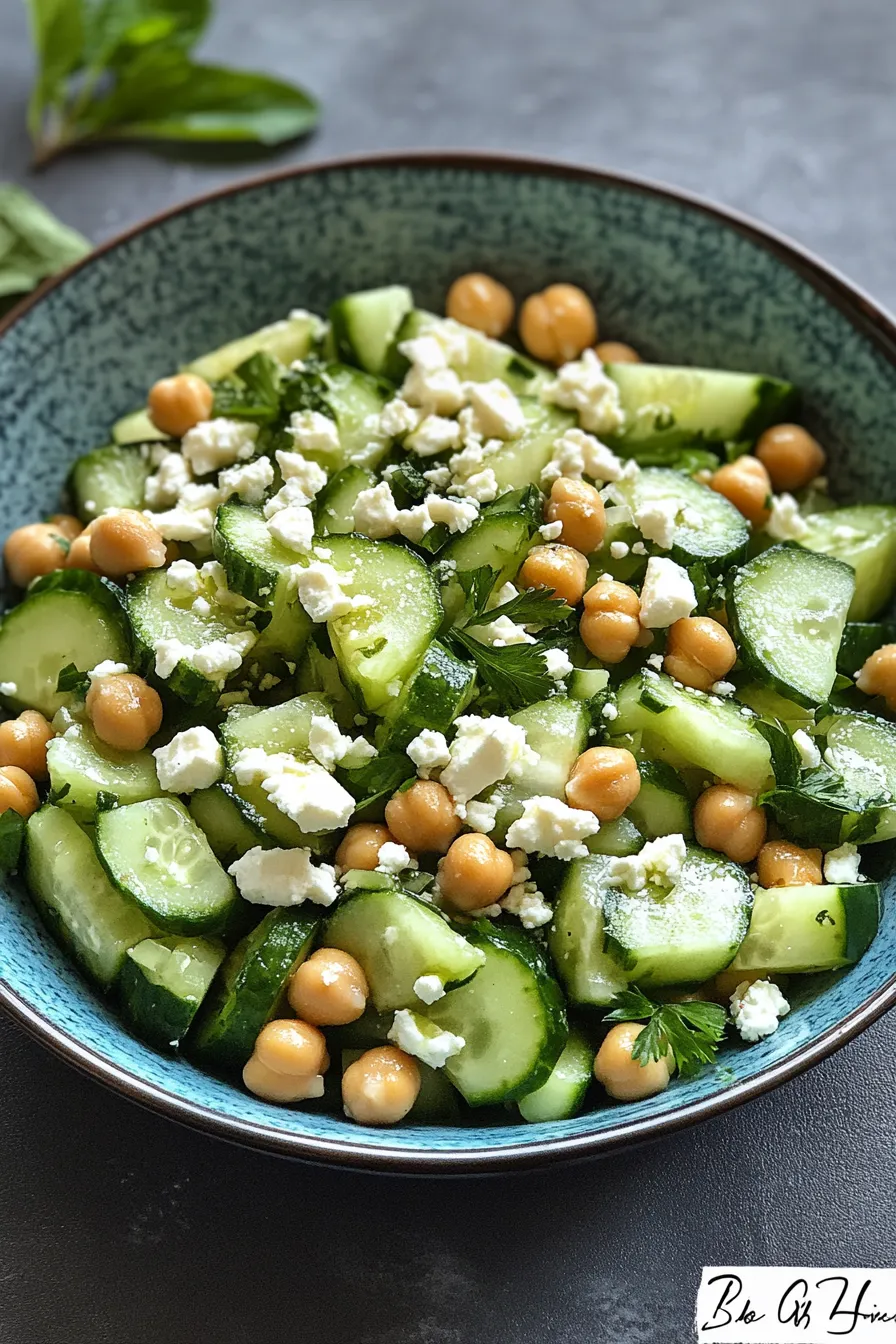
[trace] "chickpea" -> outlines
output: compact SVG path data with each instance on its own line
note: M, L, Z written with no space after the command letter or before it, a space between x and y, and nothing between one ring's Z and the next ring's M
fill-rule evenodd
M567 802L573 807L591 811L603 822L617 819L636 798L640 790L640 776L636 760L628 749L601 746L591 748L580 754L574 764L565 790Z
M523 303L519 318L519 330L523 345L533 357L558 365L578 358L586 348L595 344L598 333L597 317L591 301L582 290L572 284L554 284L539 293L532 294Z
M856 684L859 690L870 696L883 696L890 712L896 713L896 644L887 644L875 650L864 663L856 678Z
M596 488L585 481L561 477L553 482L550 497L545 509L545 517L548 522L561 522L563 526L559 541L588 556L599 547L603 541L606 529L606 520L604 504Z
M606 341L596 344L595 352L602 363L636 363L641 362L641 357L633 347L625 343L617 341Z
M34 710L26 710L16 718L0 724L0 765L18 767L34 779L47 778L47 744L55 735L54 730L43 715Z
M339 1026L355 1021L364 1011L369 993L367 979L359 963L349 954L334 948L320 948L300 965L291 978L288 991L289 1003L299 1017L315 1026Z
M711 617L682 617L671 625L668 632L664 664L665 671L672 677L687 686L706 692L733 668L737 657L737 650L729 634L721 624Z
M291 1103L322 1095L322 1079L320 1075L305 1075L287 1074L273 1070L263 1063L257 1054L253 1054L244 1067L242 1076L244 1084L248 1090L265 1100L280 1103Z
M765 888L786 886L815 885L823 883L821 850L817 848L805 849L787 841L780 840L764 843L757 856L757 873L760 885Z
M474 272L457 277L449 289L446 300L446 313L448 317L484 333L491 338L498 338L505 334L513 321L515 306L511 293L504 285L486 274Z
M760 436L755 449L755 456L767 470L774 490L778 492L795 491L803 488L823 471L826 461L826 453L817 440L802 427L794 424L779 424L768 429Z
M468 833L458 837L450 847L438 870L438 883L441 893L456 910L467 911L479 910L499 900L508 891L513 879L514 867L512 857L507 851L498 849L486 834Z
M279 1019L268 1022L259 1033L255 1045L255 1055L266 1068L278 1073L306 1077L324 1073L329 1066L326 1039L318 1027L297 1019Z
M83 529L80 520L73 515L61 514L55 514L47 519L47 524L68 541L73 541L79 536Z
M163 707L158 693L136 674L122 673L99 677L92 681L86 697L85 707L97 736L111 747L124 751L141 751L162 725Z
M90 551L93 562L104 575L119 577L143 570L163 566L167 559L165 542L148 518L136 510L122 509L101 516L94 522L90 537Z
M343 872L351 869L373 871L377 868L379 848L394 838L385 825L374 823L358 823L348 828L335 854L335 865Z
M19 813L22 817L26 818L36 811L39 805L38 793L32 777L22 769L14 765L0 766L0 814L10 809Z
M52 524L35 523L18 528L9 535L4 546L4 561L10 581L18 587L25 588L36 578L65 567L68 548L67 538Z
M345 1114L361 1124L382 1125L397 1123L409 1113L417 1099L421 1083L420 1070L414 1058L394 1046L381 1046L367 1051L347 1067L342 1078L342 1094Z
M652 1060L645 1064L632 1058L632 1049L637 1038L645 1028L643 1024L628 1022L617 1024L610 1029L596 1056L593 1069L595 1077L613 1099L624 1101L641 1100L663 1091L669 1084L674 1065L671 1053L658 1060Z
M529 552L519 572L518 579L519 587L527 589L542 587L553 589L557 597L562 598L571 606L577 605L582 599L587 581L588 561L581 552L567 545L537 545Z
M750 795L728 784L721 783L710 787L696 801L693 816L696 839L701 846L719 851L738 863L746 863L755 859L765 840L767 826L765 814Z
M154 424L164 433L180 439L198 423L209 418L213 409L214 394L209 384L202 378L194 374L183 373L158 380L150 390L148 401L149 414Z
M81 569L96 573L100 572L91 554L91 538L95 522L91 522L71 543L65 562L65 567L71 569Z
M436 781L420 779L414 782L408 789L396 792L385 807L385 819L389 830L397 843L405 845L412 853L434 852L444 854L460 831L462 824L455 811L453 801L446 788Z
M742 456L735 461L724 465L714 472L709 482L710 488L727 498L752 525L757 528L763 525L769 517L767 502L771 493L771 482L765 466L755 457Z
M581 638L590 652L605 663L616 664L622 661L641 637L640 614L640 601L633 589L627 585L611 579L600 579L584 595L585 610L579 625Z

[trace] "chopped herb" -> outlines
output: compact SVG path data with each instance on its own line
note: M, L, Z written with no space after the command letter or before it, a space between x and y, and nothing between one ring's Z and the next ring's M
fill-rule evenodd
M539 588L520 592L514 597L490 610L477 610L474 619L467 622L468 626L490 622L504 616L522 625L530 624L542 627L552 625L565 620L572 614L572 609L562 598L557 598L553 589Z
M556 684L550 676L543 656L544 646L540 644L516 644L503 647L492 647L484 644L462 629L454 629L447 638L473 659L480 681L497 695L502 702L513 708L520 708L546 698L556 689Z
M671 1052L679 1072L684 1078L698 1072L701 1066L715 1061L718 1045L724 1034L727 1016L724 1008L717 1004L704 1001L677 1003L655 1003L634 987L618 994L614 1000L614 1008L603 1020L613 1022L646 1021L645 1030L639 1034L632 1050L632 1057L644 1066L649 1062L661 1059Z
M11 809L0 814L0 873L6 874L16 870L19 862L25 829L25 819L17 812Z
M57 693L67 693L72 692L80 695L85 694L89 686L89 674L78 669L73 663L68 663L60 672L57 679L56 689Z

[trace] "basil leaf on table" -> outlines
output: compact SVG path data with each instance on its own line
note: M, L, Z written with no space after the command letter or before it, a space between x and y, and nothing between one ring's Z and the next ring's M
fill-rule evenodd
M91 249L85 238L59 221L24 189L12 184L0 184L0 309L8 305L4 301L17 298L33 289L44 279L77 261Z

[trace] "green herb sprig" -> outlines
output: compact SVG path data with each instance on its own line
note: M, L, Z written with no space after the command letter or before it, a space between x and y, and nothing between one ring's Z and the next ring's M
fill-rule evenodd
M727 1018L725 1009L718 1004L702 1001L675 1003L655 1003L635 987L619 993L614 1000L614 1008L603 1020L614 1022L646 1021L645 1029L638 1035L632 1050L632 1057L643 1065L662 1058L671 1052L678 1072L685 1077L694 1075L703 1065L715 1062L718 1045L724 1034Z
M0 314L45 279L77 261L90 250L90 244L80 234L64 225L23 188L12 184L0 184Z

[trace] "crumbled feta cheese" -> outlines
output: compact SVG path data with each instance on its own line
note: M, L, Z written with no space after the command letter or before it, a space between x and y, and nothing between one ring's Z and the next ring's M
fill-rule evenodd
M628 544L622 541L615 541L610 544L610 553L612 558L618 560L626 558L629 554L630 548Z
M558 520L544 524L538 529L539 533L545 542L552 542L558 540L562 533L563 529L563 523Z
M7 696L15 696L17 693L17 683L10 681L0 681L0 695Z
M663 667L663 655L657 653L647 656L646 665L658 672L662 671Z
M485 382L466 382L463 389L472 412L471 429L482 438L497 438L506 440L518 437L526 427L526 418L519 401L507 385L498 378Z
M573 666L566 652L559 648L550 648L544 651L543 656L549 676L555 681L562 681L573 672Z
M405 870L418 867L416 860L411 858L409 852L405 846L388 840L378 848L376 870L391 875L395 875Z
M307 834L333 830L347 825L355 808L354 798L317 762L301 762L287 753L268 753L262 748L246 748L241 751L234 762L234 776L239 784L259 783L273 805L290 818Z
M533 636L528 633L522 626L516 623L508 616L503 615L486 624L475 626L476 637L481 642L494 647L499 647L536 642Z
M418 543L437 523L445 523L450 533L465 533L479 517L479 505L475 500L443 498L437 495L429 495L424 501L407 510L400 510L398 518L398 529L407 539Z
M341 577L330 563L316 561L306 567L296 567L294 575L299 602L315 624L335 619L363 607L371 605L371 599L363 594L351 598L341 587Z
M184 488L192 482L193 474L190 465L181 453L166 451L158 464L156 472L147 478L144 488L144 500L146 507L156 510L162 510L170 507L177 503ZM85 506L89 512L95 512L95 501L85 501Z
M550 922L553 915L552 907L547 903L534 881L528 880L512 886L500 902L501 909L506 912L517 915L524 928L532 930L541 927Z
M154 647L156 675L163 680L167 680L175 669L180 661L192 659L194 648L178 639L172 637L159 640Z
M751 983L744 981L737 986L730 998L730 1008L735 1027L745 1041L755 1042L773 1033L778 1028L779 1020L789 1013L790 1005L777 986L769 980L758 980Z
M432 974L418 977L413 986L415 995L423 1002L429 1005L444 997L446 992L443 982L438 976Z
M647 554L646 546L640 541L633 544L631 548L632 554L643 556Z
M438 466L428 469L422 473L425 480L438 490L445 489L451 482L452 477L450 468L447 466Z
M392 1026L387 1038L400 1048L435 1069L444 1067L447 1060L460 1053L466 1043L464 1038L448 1031L441 1031L406 1008L395 1012ZM420 1022L425 1022L430 1031L421 1030Z
M308 553L311 549L314 532L314 517L307 505L295 504L279 510L267 521L267 528L272 537L290 550L299 553Z
M555 440L552 446L552 459L543 470L540 477L542 485L549 485L559 477L580 479L584 474L598 481L617 481L626 473L622 460L594 436L575 427L567 430Z
M335 870L330 864L314 864L309 848L269 849L254 847L230 866L228 871L235 879L242 897L252 903L273 906L293 906L308 901L321 906L330 906L339 896Z
M631 891L640 891L649 884L664 886L671 889L679 879L687 854L686 842L681 834L671 834L646 842L638 854L611 858L606 877L610 885L619 886Z
M736 688L734 684L725 680L718 680L711 685L711 692L715 695L721 697L729 697L735 694Z
M857 847L853 844L846 842L837 848L830 851L825 855L824 864L824 874L826 882L835 885L845 885L857 883L860 879L860 857Z
M338 427L333 419L317 411L304 410L292 413L287 431L292 437L299 452L338 453L341 447Z
M354 502L353 511L354 528L358 532L372 539L382 539L394 535L398 529L399 510L396 505L390 485L386 480L374 486L360 491Z
M460 440L460 428L457 421L440 416L431 414L422 419L418 427L409 434L404 446L422 457L434 456L456 448Z
M486 835L495 829L498 806L494 803L473 800L467 803L465 807L465 823L473 830Z
M601 707L601 716L611 722L617 718L619 714L618 708L612 701L608 701Z
M273 482L274 476L273 467L268 457L261 456L251 462L225 469L220 473L218 481L222 494L229 497L235 494L248 503L259 503Z
M801 767L805 769L813 769L821 764L821 753L813 738L804 729L798 729L792 733L792 739L799 755Z
M87 673L88 677L91 682L110 676L125 674L130 670L127 664L110 660L105 660L92 669Z
M624 423L624 414L621 408L618 388L615 382L604 373L603 365L591 348L585 350L579 359L565 364L558 369L556 378L542 390L543 400L577 412L583 429L599 433L612 433L621 429Z
M166 577L167 587L171 590L174 597L187 597L199 592L200 580L199 572L196 566L188 560L179 559L172 562L167 571Z
M450 759L442 772L441 781L453 797L458 815L464 816L464 804L523 766L537 764L538 757L527 744L525 729L500 716L481 718L467 715L456 720L456 735L450 747Z
M195 475L201 476L231 465L236 461L250 458L254 455L259 426L245 421L217 418L200 422L187 432L182 441L181 448L182 453Z
M430 779L433 773L441 769L450 762L450 754L446 738L443 733L430 729L423 729L407 746L406 753L416 767L418 775L424 779Z
M327 482L327 473L318 463L307 458L302 453L283 450L277 450L275 456L285 486L274 499L284 496L284 503L309 503L316 496ZM303 498L297 497L300 491Z
M809 527L805 520L801 517L796 499L790 493L784 493L773 499L769 518L765 528L766 532L776 540L783 541L789 540L800 541L809 533Z
M157 749L153 752L159 783L163 790L181 794L211 787L224 773L223 749L214 734L208 727L195 726L176 734L166 746Z
M325 769L331 771L336 764L342 764L348 768L354 768L377 754L375 747L362 738L353 739L341 732L333 719L326 715L312 715L308 746L313 756Z
M144 856L147 862L152 864L158 862L160 856L158 848L150 845L145 847Z
M566 860L585 856L589 852L583 841L600 830L600 822L591 811L571 807L561 800L547 796L535 796L523 802L523 815L508 828L506 842L508 846L518 848L530 853L537 853Z
M486 468L462 480L453 480L450 486L449 493L475 501L480 504L490 502L496 498L499 488L496 474L492 468Z
M214 527L214 516L210 508L191 509L180 504L165 512L153 513L146 510L146 515L163 539L193 543L210 543Z
M417 408L412 407L400 397L396 397L385 405L380 414L378 427L381 435L388 438L395 438L400 437L414 430L420 422L421 414Z
M194 651L192 657L193 664L201 674L211 680L222 681L231 673L239 669L244 655L254 642L254 636L247 632L249 643L242 641L236 642L231 637L221 640L214 640Z
M410 362L411 366L400 389L402 398L413 406L421 407L431 414L454 415L464 404L465 398L459 376L449 368L445 351L435 336L427 334L399 344L399 350Z
M643 535L663 549L668 549L672 546L677 525L679 507L675 501L660 499L645 502L634 510L634 522Z
M640 596L640 623L647 628L665 628L681 618L689 615L697 605L697 597L687 570L668 558L652 556L648 562Z

